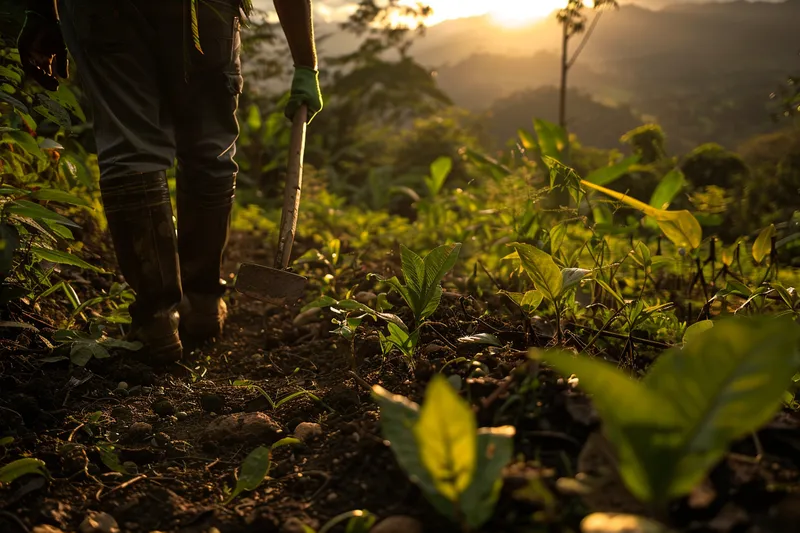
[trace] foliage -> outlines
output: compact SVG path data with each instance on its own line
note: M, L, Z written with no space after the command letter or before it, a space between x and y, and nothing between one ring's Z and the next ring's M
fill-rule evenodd
M476 422L470 408L442 375L436 374L430 382L422 408L402 396L394 396L379 386L373 387L373 395L380 407L383 437L389 441L398 463L421 489L432 505L446 517L471 529L477 529L491 517L502 483L500 476L501 470L511 458L514 428L509 426L476 430Z
M0 486L11 484L17 479L26 475L38 475L50 479L50 475L43 461L33 458L22 458L14 461L0 468Z
M780 406L783 394L800 364L800 356L797 349L800 330L791 320L771 318L723 320L705 331L692 333L684 347L671 349L659 357L641 382L634 381L605 363L560 352L534 352L534 356L554 365L565 375L577 374L582 387L591 392L596 407L605 424L606 434L616 448L622 477L632 493L643 501L664 504L670 499L687 495L722 457L731 442L752 432L771 419Z
M276 442L269 447L260 446L251 451L241 464L238 478L234 489L223 504L229 503L241 493L245 491L252 491L259 487L263 481L268 475L272 463L271 459L273 451L284 446L301 444L298 439L287 437Z

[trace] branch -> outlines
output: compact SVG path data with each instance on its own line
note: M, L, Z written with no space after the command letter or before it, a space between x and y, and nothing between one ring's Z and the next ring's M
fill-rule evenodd
M595 29L603 13L603 10L598 10L590 26L576 50L572 57L567 64L567 69L570 69L574 64L583 50L587 44Z

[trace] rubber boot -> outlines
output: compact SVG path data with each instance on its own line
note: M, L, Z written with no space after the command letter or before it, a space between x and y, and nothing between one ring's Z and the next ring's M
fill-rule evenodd
M126 281L136 291L136 299L129 309L133 324L127 339L143 342L143 353L152 364L160 365L181 360L182 346L178 333L178 320L177 307L181 300L182 291L178 265L177 240L165 171L161 171L102 179L101 184L101 195L119 266Z
M223 180L206 181L199 187L188 186L196 176L185 176L183 170L179 169L177 198L178 218L178 237L181 275L184 295L180 308L180 321L181 333L185 339L195 342L203 342L221 337L227 314L227 306L222 298L225 292L225 283L220 278L223 256L228 241L235 184L235 175Z

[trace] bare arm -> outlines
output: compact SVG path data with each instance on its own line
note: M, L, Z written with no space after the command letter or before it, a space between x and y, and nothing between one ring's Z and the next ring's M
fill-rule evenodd
M318 66L314 35L311 0L274 0L275 8L285 35L296 67L304 67L311 68L316 70Z

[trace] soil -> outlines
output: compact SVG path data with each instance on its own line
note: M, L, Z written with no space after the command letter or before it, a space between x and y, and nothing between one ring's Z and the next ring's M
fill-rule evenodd
M297 532L296 520L317 528L336 515L361 508L380 516L407 515L420 519L428 532L460 531L439 517L399 467L381 436L378 409L367 386L376 384L420 403L429 378L447 364L446 375L460 374L481 426L515 425L515 461L505 469L503 492L493 520L481 530L487 532L578 531L581 518L591 511L645 512L622 487L590 402L565 379L525 359L526 348L547 343L553 330L544 322L529 328L512 316L484 316L485 303L449 292L423 336L423 350L413 370L399 354L383 358L373 325L362 326L352 347L333 333L330 312L296 321L297 312L274 307L229 291L227 298L230 314L223 336L216 344L193 349L184 365L167 372L151 367L127 351L79 368L65 362L41 363L50 350L33 331L4 331L0 369L0 436L14 436L0 464L26 455L44 460L53 480L27 475L0 491L0 533L22 533L46 523L72 533L93 510L111 514L123 532L209 533ZM785 411L755 437L742 440L691 497L674 503L666 518L676 530L698 532L800 532L800 416ZM300 445L276 449L270 474L260 487L224 504L240 463L253 448L292 434L300 423L319 423L322 432ZM251 235L234 234L226 266L231 273L238 261L268 262L260 240ZM117 473L105 463L97 445L112 442L129 474ZM459 337L490 332L506 343L503 349L458 342ZM247 425L208 435L209 424L231 415L248 418ZM274 409L260 391L234 383L249 379L274 401L301 390L310 391L317 399L303 393ZM369 291L372 283L358 275L352 284ZM37 327L46 334L49 319L43 311ZM391 259L374 269L398 271ZM584 489L593 483L600 488L590 495ZM566 335L579 344L578 331Z

